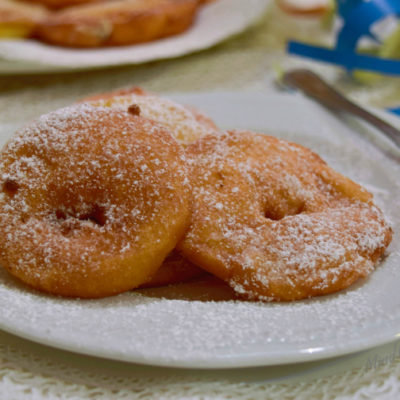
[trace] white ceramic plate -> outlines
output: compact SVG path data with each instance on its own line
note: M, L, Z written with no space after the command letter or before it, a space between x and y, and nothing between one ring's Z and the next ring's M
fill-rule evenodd
M384 209L396 232L388 256L370 278L338 294L298 302L268 304L234 301L208 302L160 299L142 296L132 292L106 299L86 301L65 299L44 295L28 289L1 270L0 275L0 329L45 344L82 353L146 364L186 367L212 368L269 365L319 359L354 352L391 341L400 334L400 243L399 239L400 223L398 204L400 197L400 167L380 150L375 148L360 135L361 130L393 157L400 154L377 133L351 120L343 122L322 108L300 96L277 94L264 95L257 94L213 93L173 96L178 100L202 109L224 128L250 128L299 142L316 150L335 168L365 185L375 194L377 203ZM2 125L0 133L3 142L9 137L14 126ZM398 118L382 114L400 126Z
M245 6L243 0L219 0L204 6L200 11L194 24L190 29L179 35L143 44L119 47L96 49L72 49L49 45L33 40L0 40L0 73L31 73L64 71L95 68L128 64L137 64L167 58L177 57L186 54L208 48L244 30L256 21L265 11L271 0L247 0Z

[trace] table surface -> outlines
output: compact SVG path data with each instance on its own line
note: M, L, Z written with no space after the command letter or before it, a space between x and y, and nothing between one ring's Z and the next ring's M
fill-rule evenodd
M104 360L75 354L42 346L0 331L0 399L22 399L209 399L391 399L398 398L400 391L400 341L356 354L323 361L285 366L212 371L165 369ZM319 21L307 18L300 19L287 16L273 6L256 25L244 33L209 50L179 58L140 65L76 73L0 77L0 121L9 123L33 118L52 109L66 105L91 94L127 86L138 85L155 92L203 92L219 90L262 91L277 90L274 81L276 71L283 68L302 66L310 67L319 72L337 87L360 103L381 108L400 105L400 79L383 78L370 87L356 83L339 69L287 56L284 51L285 39L292 38L329 43L333 37L331 31L322 27Z

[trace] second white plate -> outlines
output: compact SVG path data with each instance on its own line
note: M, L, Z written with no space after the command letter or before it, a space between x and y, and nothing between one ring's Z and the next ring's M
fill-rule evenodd
M257 20L265 11L272 0L248 0L244 6L243 0L220 0L206 5L201 9L193 26L182 34L151 42L136 45L95 49L75 49L53 46L33 40L0 40L0 73L36 73L66 71L142 63L167 58L171 58L208 48L242 31Z

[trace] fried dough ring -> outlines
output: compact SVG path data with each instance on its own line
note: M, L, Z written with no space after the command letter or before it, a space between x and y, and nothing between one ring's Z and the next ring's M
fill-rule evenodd
M95 106L97 101L99 106L103 100L106 107L111 106L107 101L112 99L116 97L131 95L149 95L151 94L140 87L134 86L132 87L125 88L114 90L109 92L101 93L86 97L80 101L83 102L94 102Z
M76 47L93 47L126 45L145 42L177 34L182 32L190 27L194 20L198 6L198 0L115 0L115 1L86 4L71 7L55 12L38 27L37 34L40 39L56 45Z
M176 103L170 100L157 96L138 87L132 87L94 95L80 100L95 106L118 108L126 109L133 104L139 106L140 111L140 115L153 120L165 126L182 145L186 145L196 140L201 137L211 133L217 131L218 129L212 120L194 108L189 108ZM166 259L160 268L150 280L150 281L140 286L148 288L170 285L184 282L203 275L205 272L181 256L174 250Z
M80 104L45 115L17 133L6 146L0 156L0 165L2 190L0 196L0 263L15 276L37 289L59 295L89 298L101 297L118 293L134 288L147 281L156 271L184 233L190 218L190 193L183 150L163 127L149 120L117 110L92 107L86 104Z
M90 105L125 109L134 104L138 105L142 116L152 119L159 123L164 125L175 137L181 144L186 145L218 129L212 120L194 108L189 108L176 103L148 92L139 87L131 87L91 96L83 99L82 102L88 102ZM205 274L205 272L184 258L178 252L173 251L166 259L151 279L146 283L140 286L142 288L150 288L170 285L189 281Z
M178 247L189 260L229 283L237 292L246 298L264 300L295 300L334 292L347 287L357 280L369 274L391 240L391 230L387 225L380 210L372 202L372 196L360 186L331 169L319 156L302 146L265 135L248 132L229 132L224 134L204 137L187 148L187 158L192 167L194 202L191 227Z
M237 295L232 288L223 281L210 274L204 273L204 275L186 282L164 286L144 288L139 288L138 292L148 297L176 300L197 301L202 301L207 302L214 301L231 301L240 300L240 296Z
M81 100L95 106L118 108L122 108L126 109L133 104L139 106L141 115L146 118L152 119L166 127L179 143L185 146L210 133L215 133L218 129L212 120L197 110L183 106L168 99L151 94L138 87L126 88L115 91L88 97Z

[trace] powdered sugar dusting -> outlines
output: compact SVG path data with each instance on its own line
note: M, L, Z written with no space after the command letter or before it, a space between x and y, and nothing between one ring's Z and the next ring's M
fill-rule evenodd
M184 365L201 366L212 360L226 366L238 361L230 354L257 353L261 356L265 351L289 349L295 346L317 347L324 340L330 340L334 328L335 339L346 342L354 340L367 328L372 319L383 328L389 322L383 309L377 305L371 307L360 287L334 296L287 304L283 303L257 303L241 301L217 302L207 302L154 299L131 293L101 300L82 302L38 295L23 288L15 288L15 284L0 271L0 277L4 283L0 288L0 314L2 322L14 321L17 311L21 327L33 326L35 334L42 332L47 341L56 344L60 337L68 338L67 342L81 351L119 358L171 365ZM3 305L7 294L15 303L12 311ZM358 327L349 332L349 325ZM22 312L28 309L32 312Z
M391 233L379 208L370 204L370 195L356 184L336 173L310 151L297 145L270 137L244 132L222 134L217 137L207 137L188 148L188 158L194 172L194 212L192 225L182 245L184 254L229 283L239 293L248 297L266 300L275 299L294 299L337 291L370 273L375 263L390 241ZM231 190L237 186L241 188L235 196Z
M81 279L90 285L90 279L100 279L114 269L118 269L118 262L108 267L104 265L108 259L122 259L147 252L146 247L152 246L162 253L173 248L165 249L165 242L170 240L183 229L188 211L188 195L187 172L183 152L170 135L157 124L139 117L128 117L124 112L81 104L48 114L18 132L7 145L1 156L0 163L2 192L0 196L0 232L5 239L1 247L1 258L11 271L33 285L46 288L50 285L68 285ZM165 240L166 234L171 232L173 237Z
M90 102L91 104L106 107L111 107L127 109L130 105L135 104L139 106L141 115L145 117L153 120L165 126L178 141L185 145L192 143L199 138L215 131L209 124L206 124L201 121L201 113L198 118L193 112L181 105L167 99L152 95L129 94L106 99L102 99Z

